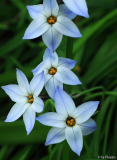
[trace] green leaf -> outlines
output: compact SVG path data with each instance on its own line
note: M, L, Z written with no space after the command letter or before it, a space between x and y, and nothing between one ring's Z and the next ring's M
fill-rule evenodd
M21 120L16 120L18 121L8 123L2 122L0 122L0 129L1 127L0 135L1 139L0 137L0 145L5 144L19 144L36 143L44 143L46 139L46 136L50 128L50 127L45 126L41 124L37 121L36 122L34 127L30 134L27 136L26 130L24 124L25 123Z

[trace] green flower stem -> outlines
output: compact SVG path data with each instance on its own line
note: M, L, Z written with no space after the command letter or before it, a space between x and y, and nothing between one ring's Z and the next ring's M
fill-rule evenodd
M50 154L52 150L52 145L51 143L48 147L48 150Z
M79 93L79 94L72 96L73 95L69 95L74 99L80 96L85 94L86 93L90 92L101 89L102 89L104 94L106 91L104 87L100 86L99 87L95 87L85 91Z
M100 96L103 96L104 93L100 92L98 93L96 93L92 95L87 96L85 99L86 100ZM117 96L117 92L107 92L109 91L105 92L105 95Z
M78 98L80 96L93 91L102 89L104 91L102 92L94 93L93 95L89 95L88 98L91 97L95 96L93 97L97 96L104 95L110 95L117 96L117 92L107 91L106 91L104 87L100 86L99 87L95 87L85 91L79 93L75 95L71 95L70 93L70 96L74 99Z
M91 116L95 116L99 111L97 111Z
M53 148L52 147L50 151L52 151L50 153L49 160L52 160L52 157L57 150L57 149L61 148L59 147L63 145L60 143L59 144L55 144L57 145Z
M66 58L72 59L73 46L73 42L74 38L71 37L67 37L67 43L66 54ZM71 86L69 85L68 87L67 85L67 89L70 94L71 92Z
M86 141L84 137L83 138L83 142L86 149L87 153L90 159L91 157L92 159L91 154L89 148Z

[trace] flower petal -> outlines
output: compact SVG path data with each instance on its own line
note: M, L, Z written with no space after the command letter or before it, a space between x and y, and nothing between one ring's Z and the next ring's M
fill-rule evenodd
M67 6L67 7L75 13L81 16L83 16L87 18L89 18L87 4L86 6L86 1L84 0L73 0L67 1L69 0L63 0L63 1Z
M51 63L52 67L53 67L57 68L58 62L58 56L56 52L54 52L51 57Z
M45 13L47 17L52 16L57 16L59 9L58 5L56 0L44 0L43 2L43 6Z
M5 85L7 86L3 86L1 87L11 99L12 101L20 103L23 102L25 103L27 100L27 98L22 95L21 95L19 91L20 91L19 88L19 86L12 85ZM13 86L13 88L11 87Z
M99 102L100 101L92 101L84 103L79 106L73 111L71 115L75 118L76 118L77 124L83 123L84 122L88 120L93 114L96 110L98 106Z
M71 97L64 91L59 87L57 87L55 95L55 100L54 98L55 102L55 106L57 113L59 113L67 116L71 114L71 111L72 113L75 108L75 105Z
M30 24L25 32L23 39L33 39L38 37L44 33L49 29L50 25L46 22L47 18L46 17L42 15L43 16L41 16L38 18L33 20Z
M62 128L58 128L52 127L54 128L51 128L47 136L45 145L47 146L47 145L59 143L63 141L64 139L65 141L65 129L64 128L60 129Z
M42 61L36 68L32 70L34 76L38 75L39 74L43 71L44 71L44 75L46 75L48 73L48 69L46 69L44 63Z
M78 78L71 70L65 67L61 66L60 66L58 67L57 68L57 73L55 74L55 78L61 82L67 84L72 85L76 85L81 84L80 80Z
M29 106L31 104L27 103L23 103L25 102L21 103L15 103L11 109L5 121L6 122L12 122L18 119L25 111Z
M35 5L27 6L28 11L31 18L34 19L38 18L40 15L44 15L43 5L41 4L39 5Z
M57 31L64 35L71 37L82 37L82 36L76 25L69 19L65 17L60 15L60 16L57 17L57 21L54 25L53 23L53 27L57 30L59 30Z
M44 105L43 101L38 97L34 96L34 102L32 104L32 108L35 112L39 113L43 111Z
M18 69L17 70L17 81L19 85L19 87L23 93L23 94L27 96L29 93L30 95L30 90L29 83L24 73Z
M35 75L37 74L38 71L38 74L42 72L44 69L44 63L42 61L36 68L32 70L34 76Z
M60 57L58 59L58 67L62 65L62 67L65 67L69 69L73 69L75 65L77 62L77 61L66 58Z
M35 76L33 78L30 83L30 85L31 93L32 93L36 96L38 96L42 90L44 86L44 73L42 70L42 72Z
M62 39L63 35L55 29L54 28L52 25L42 36L42 38L47 47L53 52L55 52L56 49L59 45Z
M22 95L23 97L23 94L18 85L14 84L9 84L11 85L2 86L17 93L18 94Z
M74 126L76 127L66 127L65 132L65 136L68 143L70 147L74 152L80 156L80 153L82 149L83 145L83 141L82 132L79 126L77 125Z
M37 120L41 123L45 125L50 126L61 128L66 127L65 118L63 115L57 113L51 112L47 112L49 113L46 113L36 118L36 120Z
M52 67L55 67L56 68L58 64L58 56L56 52L52 53L52 52L48 47L45 51L44 55L43 56L43 61L46 68L49 69Z
M24 123L26 128L27 134L28 136L29 134L33 128L34 127L36 114L34 110L33 110L31 106L30 105L24 113L23 116Z
M53 54L49 48L47 48L44 53L43 57L43 61L45 68L50 69L51 67L51 60L52 54Z
M54 99L55 93L57 86L58 86L63 89L63 84L55 78L54 77L53 75L47 82L45 85L45 88L47 92L52 99Z
M45 78L45 85L47 83L52 76L53 75L47 74L46 74L44 78Z
M97 129L97 126L95 122L92 118L90 118L85 122L78 125L81 129L82 131L83 136L84 135L87 135L93 132ZM76 121L76 123L77 123L77 122Z
M59 10L58 17L59 15L64 16L72 20L73 19L76 17L76 14L71 11L65 4L60 4L59 6Z

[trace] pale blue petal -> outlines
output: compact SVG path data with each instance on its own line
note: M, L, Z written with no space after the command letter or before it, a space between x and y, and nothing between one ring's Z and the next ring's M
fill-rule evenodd
M53 75L51 75L47 73L44 78L45 78L45 85L47 83L52 76Z
M48 71L51 67L55 67L56 68L58 64L58 56L56 52L52 53L52 52L48 47L45 51L44 55L43 56L43 61L46 69L47 67Z
M41 73L42 72L44 72L44 75L48 74L48 69L44 67L46 67L44 64L42 65L37 66L34 70L32 70L34 76L35 76Z
M25 32L23 39L32 39L36 38L40 36L48 30L50 26L46 21L47 21L47 18L46 17L42 15L43 16L41 16L38 18L33 20L30 24Z
M64 16L72 20L73 19L76 17L76 14L71 11L65 4L60 4L59 6L59 10L58 17L59 15Z
M42 70L42 72L35 76L33 78L30 83L30 85L31 93L35 95L36 96L38 96L42 90L44 86L44 82L45 84L44 79L44 73Z
M58 64L58 56L56 52L55 51L52 55L51 59L51 63L52 67L53 67L57 68Z
M69 69L73 69L77 62L77 61L66 58L60 57L58 59L58 66L62 66L61 65L64 67L68 68Z
M80 80L78 78L71 70L65 67L61 66L60 66L58 67L57 68L57 73L55 74L55 78L61 82L67 84L72 85L76 85L81 84Z
M53 52L55 52L56 49L59 45L61 41L63 36L62 35L62 34L55 29L54 28L52 25L42 36L42 38L47 47Z
M71 115L75 118L76 118L77 124L78 124L82 123L88 120L93 114L96 110L98 106L99 102L100 101L89 101L91 102L87 102L82 104L75 109Z
M45 85L45 88L50 97L54 100L55 92L58 85L62 90L63 88L63 84L55 78L54 77L53 75L47 82Z
M10 84L10 85L3 86L3 88L6 88L15 92L18 94L22 95L23 97L23 94L18 85L14 84Z
M76 127L66 127L65 132L65 136L68 143L71 149L79 156L80 156L80 153L83 147L83 139L82 132L79 126L77 125L74 126Z
M65 140L65 129L64 128L60 129L62 128L58 128L52 127L54 128L51 128L47 136L45 145L47 146L47 145L59 143Z
M47 112L49 113L46 113L36 118L36 120L37 120L41 123L45 125L50 126L61 128L66 127L65 117L62 115L57 113L51 112Z
M43 5L41 4L37 5L35 5L27 6L28 11L31 18L34 19L38 18L40 15L44 15Z
M82 37L82 36L76 25L69 19L65 17L60 15L60 16L57 17L57 21L54 25L53 23L53 27L57 30L59 30L57 31L64 35L71 37Z
M24 113L23 116L24 123L26 128L27 134L28 136L29 134L32 130L34 126L35 122L36 113L35 112L32 108L30 105Z
M87 5L85 0L63 0L63 1L67 6L68 8L78 15L83 16L87 18L89 18Z
M55 100L54 98L55 102L55 106L57 113L64 114L62 115L67 115L67 116L71 114L75 108L75 106L74 102L70 96L64 91L59 87L57 87L55 95Z
M97 126L95 122L91 117L90 119L89 119L83 123L79 124L78 126L81 128L82 132L83 135L87 135L93 132L97 129ZM77 123L77 122L76 121L76 123Z
M12 122L18 119L25 111L30 105L29 103L23 103L25 102L21 103L15 103L8 114L7 118L6 118L5 122Z
M32 70L33 75L35 75L37 72L40 73L44 70L44 65L42 61L36 68Z
M17 81L19 85L19 87L23 93L24 95L29 96L27 95L31 93L30 90L29 83L24 73L18 69L17 70Z
M32 108L35 112L39 113L43 111L44 105L43 100L42 102L41 98L34 96L33 95L34 101L32 104Z
M43 57L43 61L45 68L50 69L52 67L51 62L51 58L53 53L52 52L49 48L47 48L44 53Z
M56 17L58 13L59 9L58 5L56 0L44 0L43 2L43 6L45 13L47 17L51 16L55 16Z
M9 86L8 84L7 86L3 86L1 87L6 93L10 98L12 101L20 103L24 102L24 104L27 100L27 98L19 93L18 91L20 90L15 88L18 88L16 87L11 88L12 85Z

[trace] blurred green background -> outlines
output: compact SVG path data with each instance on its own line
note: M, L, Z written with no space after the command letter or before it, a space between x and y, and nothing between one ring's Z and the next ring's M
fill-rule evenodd
M59 144L47 147L44 145L48 131L51 127L43 126L37 120L35 126L29 136L27 136L22 117L16 121L11 123L3 123L6 117L13 104L14 104L1 88L0 91L0 160L72 160L94 160L98 159L98 156L116 156L117 152L117 0L87 0L87 2L90 18L88 19L77 16L74 20L83 36L82 38L74 39L74 42L72 59L77 60L77 64L73 70L77 75L81 81L83 85L72 86L72 93L80 93L79 97L74 99L76 106L87 101L99 100L100 104L98 108L98 113L92 117L96 121L98 128L94 133L84 136L83 149L80 158L73 152L65 141ZM31 19L26 8L27 5L33 5L43 2L40 0L0 0L0 85L16 84L16 68L18 68L25 73L29 80L31 80L32 76L31 70L35 68L42 60L43 54L46 48L45 44L43 42L41 37L33 40L22 40L25 31L31 21ZM66 49L67 39L65 36L57 50L59 57L66 57ZM45 107L43 113L54 110L54 102L48 99L45 103Z

